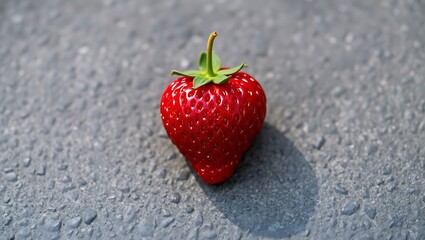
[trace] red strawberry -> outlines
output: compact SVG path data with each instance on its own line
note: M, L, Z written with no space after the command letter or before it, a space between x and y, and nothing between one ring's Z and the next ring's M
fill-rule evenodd
M162 120L166 131L171 140L178 148L201 178L207 183L212 184L223 182L231 176L238 165L242 156L246 152L261 129L266 113L266 99L264 91L258 82L248 74L240 71L246 63L230 69L220 68L220 60L212 51L213 42L218 33L213 32L208 40L207 51L201 54L199 62L199 70L191 70L184 72L172 71L172 74L183 76L174 80L165 90L161 99L160 108Z

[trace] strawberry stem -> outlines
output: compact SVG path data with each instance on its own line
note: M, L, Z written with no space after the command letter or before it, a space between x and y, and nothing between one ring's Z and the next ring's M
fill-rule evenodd
M198 63L198 70L179 71L173 70L170 75L177 75L192 78L193 80L193 90L207 84L211 83L218 84L222 84L226 82L230 79L232 75L238 72L247 65L244 63L236 67L222 69L220 60L218 56L213 52L213 45L214 39L218 36L217 32L212 32L209 37L207 45L207 51L203 51L200 55Z
M217 34L217 32L214 32L210 34L207 45L206 57L206 61L207 75L211 76L211 77L215 76L215 75L212 64L212 57L213 53L212 52L214 39L216 38Z

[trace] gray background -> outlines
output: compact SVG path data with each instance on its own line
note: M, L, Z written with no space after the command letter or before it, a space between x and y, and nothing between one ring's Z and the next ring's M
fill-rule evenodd
M391 0L334 1L330 0L210 1L105 0L101 1L0 0L0 239L140 239L144 237L158 239L255 239L269 238L318 239L425 239L425 67L425 2L420 0L399 1ZM233 66L245 61L249 64L248 72L257 78L266 91L268 108L265 127L233 177L220 186L207 186L197 179L162 129L158 107L162 91L173 78L166 76L172 68L182 70L195 67L199 52L204 49L207 37L212 30L220 32L214 48L226 66Z

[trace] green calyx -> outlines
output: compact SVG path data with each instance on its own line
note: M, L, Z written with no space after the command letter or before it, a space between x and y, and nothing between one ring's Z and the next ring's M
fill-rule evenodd
M190 70L182 72L174 70L169 75L176 75L189 77L193 78L193 88L195 89L200 87L209 83L220 84L224 83L228 81L232 74L239 72L243 68L248 66L244 63L236 67L225 69L220 70L221 64L219 57L212 51L214 39L216 38L218 32L212 32L208 40L207 48L207 52L202 52L200 56L198 65L200 70Z

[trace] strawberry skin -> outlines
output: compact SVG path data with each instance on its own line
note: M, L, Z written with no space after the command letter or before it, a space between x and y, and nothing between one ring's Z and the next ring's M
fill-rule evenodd
M163 124L169 137L203 181L209 184L217 184L230 178L245 152L249 149L253 141L260 131L266 114L266 96L260 84L251 76L239 70L229 75L227 80L219 84L209 83L194 87L195 81L193 76L183 76L176 79L168 85L163 93L160 104L160 111Z
M190 163L193 168L204 181L210 184L215 184L225 181L231 176L238 165L242 156L246 152L261 129L266 113L266 98L263 90L257 81L246 73L239 72L232 75L228 82L219 85L210 84L193 90L193 79L186 77L181 77L172 82L163 93L160 106L162 120L167 133L171 140Z

